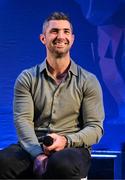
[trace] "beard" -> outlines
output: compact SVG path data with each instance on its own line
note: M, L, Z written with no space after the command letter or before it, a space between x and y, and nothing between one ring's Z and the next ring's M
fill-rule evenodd
M64 43L63 40L61 43L61 40L55 39L54 39L51 46L48 48L51 53L55 55L56 58L60 58L63 57L69 52L70 48L70 43L68 39L66 39ZM56 47L56 45L59 46L56 44L60 43L59 44L63 43L64 45L64 47L60 48Z
M60 58L65 56L69 51L69 48L62 51L58 50L56 50L54 49L52 53L54 54L56 58Z

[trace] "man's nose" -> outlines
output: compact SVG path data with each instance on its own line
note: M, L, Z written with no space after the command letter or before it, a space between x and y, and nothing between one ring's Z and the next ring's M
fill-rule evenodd
M63 38L64 36L64 32L63 31L59 31L58 34L58 38Z

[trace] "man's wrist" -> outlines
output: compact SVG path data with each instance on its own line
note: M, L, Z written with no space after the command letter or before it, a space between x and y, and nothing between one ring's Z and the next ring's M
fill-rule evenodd
M71 138L65 135L64 137L66 138L66 143L65 147L72 147L72 142Z

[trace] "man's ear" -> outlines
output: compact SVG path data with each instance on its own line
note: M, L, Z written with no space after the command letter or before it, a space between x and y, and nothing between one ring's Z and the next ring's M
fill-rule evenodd
M44 34L40 34L40 40L45 46L46 40L45 39L45 35Z

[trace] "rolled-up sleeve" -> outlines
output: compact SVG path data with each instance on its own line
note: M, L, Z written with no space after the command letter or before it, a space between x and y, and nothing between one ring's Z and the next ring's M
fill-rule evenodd
M29 153L34 157L43 152L42 151L42 150L35 133L34 128L34 124L33 120L34 116L34 105L30 90L31 90L31 86L32 78L30 73L26 71L23 71L18 77L15 83L14 90L14 104L13 102L14 110L14 120L18 136L18 139L22 147Z

